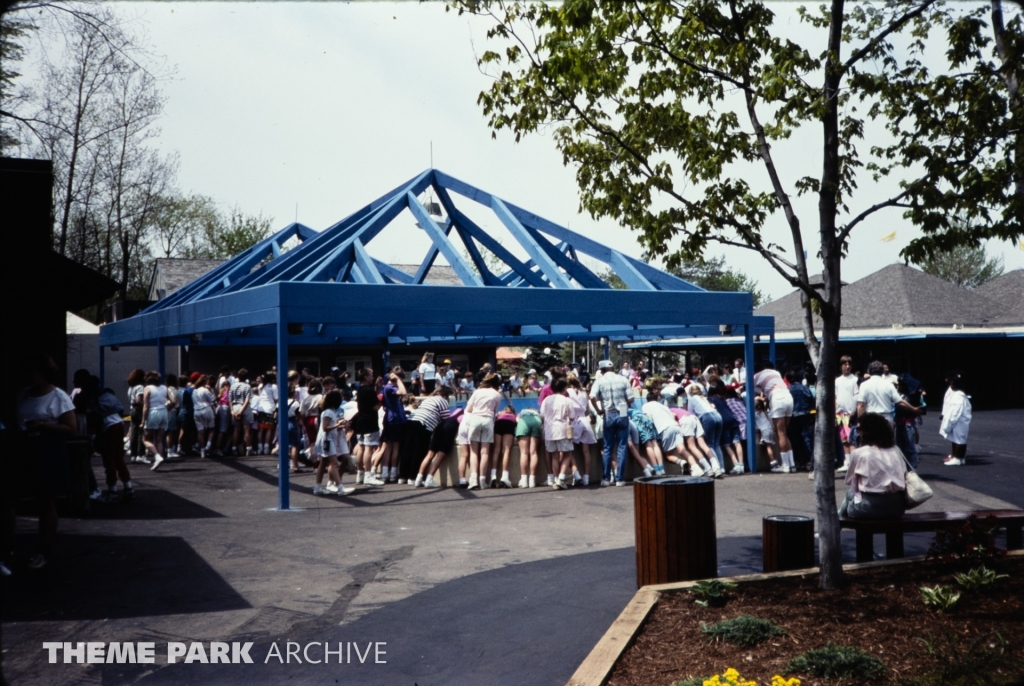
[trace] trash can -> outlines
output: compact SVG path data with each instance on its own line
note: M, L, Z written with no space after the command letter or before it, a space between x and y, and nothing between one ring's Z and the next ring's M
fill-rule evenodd
M791 515L771 515L763 518L763 572L772 572L811 568L815 566L814 541L814 519L810 517Z
M717 577L717 548L714 491L714 479L705 477L663 476L634 479L634 494L637 582L638 586Z

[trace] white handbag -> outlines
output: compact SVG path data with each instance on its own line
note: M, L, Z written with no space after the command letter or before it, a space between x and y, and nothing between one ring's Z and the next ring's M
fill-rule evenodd
M906 483L905 497L907 509L912 509L924 503L934 495L933 491L915 471L903 453L897 449L907 465L908 470L905 474L905 485Z

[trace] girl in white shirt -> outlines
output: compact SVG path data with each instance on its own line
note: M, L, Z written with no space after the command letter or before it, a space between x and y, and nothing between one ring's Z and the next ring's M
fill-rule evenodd
M541 404L540 411L544 425L545 448L552 457L552 472L557 476L551 487L562 491L567 488L566 478L569 471L573 449L573 402L566 394L568 383L565 377L554 379L551 386L552 393Z
M429 395L434 392L436 385L436 367L434 363L434 353L430 352L426 352L423 356L420 364L418 370L422 383L424 395Z
M216 419L214 409L216 399L209 387L209 377L203 374L196 381L192 395L193 406L194 410L193 415L197 430L198 444L200 448L200 457L205 459L211 449L212 435Z
M962 374L958 371L947 374L947 380L949 387L944 398L940 427L939 431L942 437L950 441L951 445L951 453L944 461L945 466L961 466L966 464L966 451L969 428L972 417L972 406L968 395L964 392Z
M263 376L264 382L260 388L259 395L256 405L258 428L258 454L267 455L271 454L271 449L273 445L276 431L278 401L279 397L276 382L276 373L268 372Z
M321 458L316 472L316 481L312 494L350 495L354 489L343 486L338 457L349 455L349 447L341 430L346 424L345 420L339 416L342 402L342 396L339 390L333 389L324 396L323 408L319 416L320 423L314 449ZM326 486L321 486L325 470L328 474L329 482Z

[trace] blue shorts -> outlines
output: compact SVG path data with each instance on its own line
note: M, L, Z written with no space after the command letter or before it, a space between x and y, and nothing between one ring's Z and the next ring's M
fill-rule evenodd
M741 434L739 428L738 427L723 428L720 441L720 445L730 445L741 441Z

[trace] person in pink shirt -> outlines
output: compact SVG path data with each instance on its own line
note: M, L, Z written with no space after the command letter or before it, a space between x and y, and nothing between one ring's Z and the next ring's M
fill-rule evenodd
M862 446L851 453L849 467L844 479L849 489L839 509L839 514L843 517L869 519L900 519L906 511L906 474L908 467L906 460L895 444L893 430L886 418L877 414L866 414L860 417L859 424Z
M494 424L495 440L494 452L495 458L495 468L491 469L490 487L512 488L509 472L510 453L515 437L517 418L514 407L509 403L501 412L496 415ZM499 466L499 455L501 455L500 466L502 473L500 481L497 477L497 470Z

